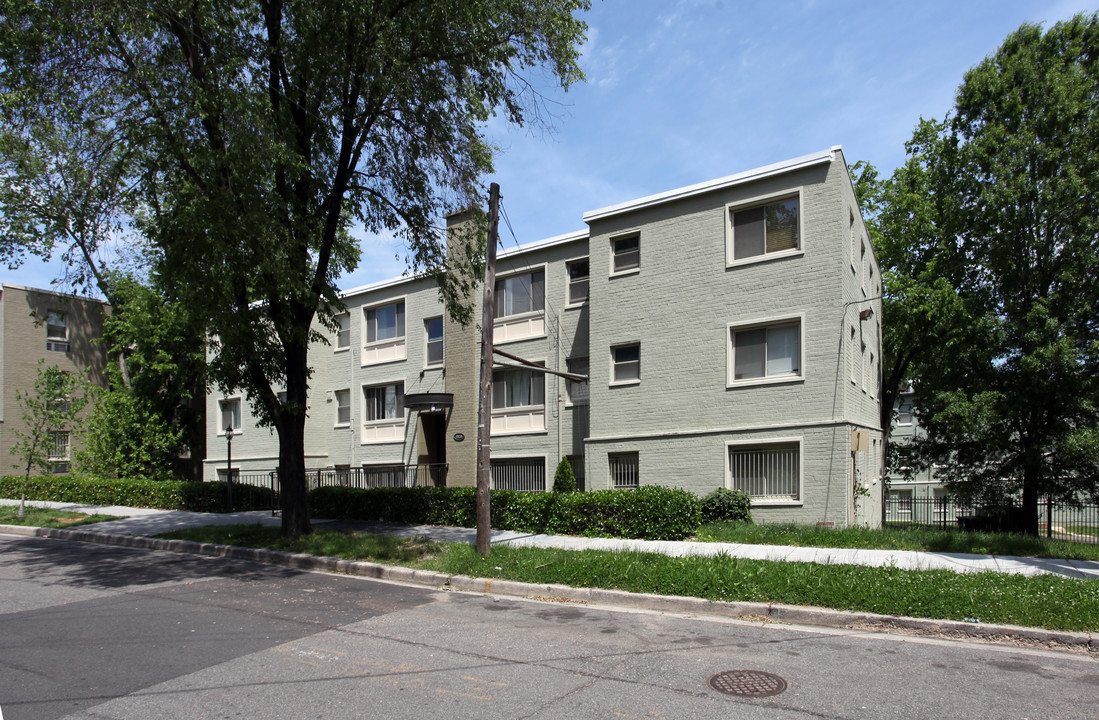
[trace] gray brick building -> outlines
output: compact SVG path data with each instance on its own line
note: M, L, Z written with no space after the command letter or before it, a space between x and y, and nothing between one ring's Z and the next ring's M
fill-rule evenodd
M881 518L880 278L841 149L833 149L586 213L587 230L543 240L500 253L497 265L495 347L547 367L590 377L582 384L502 360L495 369L491 442L494 486L546 490L559 460L567 456L586 490L664 484L704 494L720 486L749 491L756 520L875 525ZM478 330L449 322L431 280L408 278L347 290L343 330L311 350L313 368L306 446L308 467L372 476L379 484L440 483L459 486L475 483ZM208 398L208 480L225 466L224 425L232 423L241 434L233 439L233 464L247 471L270 471L277 463L277 438L251 421L246 397L213 395Z

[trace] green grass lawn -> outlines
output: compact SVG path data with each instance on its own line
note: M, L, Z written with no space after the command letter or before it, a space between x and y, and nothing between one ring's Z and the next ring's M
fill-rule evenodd
M1086 535L1095 537L1099 537L1099 527L1080 525L1069 525L1064 528L1069 532L1079 535Z
M1078 543L1007 533L962 532L956 529L942 529L917 526L879 529L849 528L836 529L792 524L756 524L740 522L706 524L698 530L697 538L701 541L839 548L854 548L988 554L1085 560L1099 560L1099 544Z
M481 558L470 544L439 544L421 539L403 539L321 529L293 544L281 538L278 528L236 525L170 532L163 537L276 549L395 564L468 576L501 578L534 583L557 583L578 587L596 587L729 601L773 602L936 619L976 618L985 623L1004 623L1063 630L1099 631L1099 583L1053 576L1027 577L989 573L960 575L949 571L918 571L852 566L757 561L732 558L675 558L657 554L495 547L490 558Z
M0 525L12 525L57 528L65 528L119 519L115 516L95 514L91 515L75 512L62 511L44 508L26 506L23 517L18 517L18 506L2 505L0 509Z

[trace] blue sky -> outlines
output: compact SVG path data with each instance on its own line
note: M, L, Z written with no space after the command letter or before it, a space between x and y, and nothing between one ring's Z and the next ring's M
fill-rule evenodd
M504 208L516 237L501 223L504 247L583 229L583 212L841 145L848 161L867 160L887 175L904 160L904 145L920 116L942 118L948 112L965 71L996 50L1006 36L1025 22L1052 24L1080 12L1096 12L1096 1L928 0L907 3L806 0L755 2L724 0L596 0L585 18L590 27L581 62L588 80L564 93L543 82L551 130L510 127L500 119L489 123L486 135L500 149L492 181L500 183ZM390 237L363 236L360 268L339 282L344 289L402 275L404 249ZM48 264L29 262L5 278L22 285L48 287L57 270Z

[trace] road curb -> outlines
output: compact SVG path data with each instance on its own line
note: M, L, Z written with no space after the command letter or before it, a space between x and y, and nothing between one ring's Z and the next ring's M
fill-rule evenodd
M716 601L690 597L657 595L599 588L582 588L553 584L538 584L491 578L477 578L368 562L200 542L103 533L86 530L0 525L0 533L29 537L41 537L243 560L302 569L340 573L376 579L499 596L508 596L603 605L672 613L873 631L903 631L995 641L1013 640L1048 646L1063 646L1099 653L1099 638L1089 633L1047 630L1020 626L925 619L771 603Z

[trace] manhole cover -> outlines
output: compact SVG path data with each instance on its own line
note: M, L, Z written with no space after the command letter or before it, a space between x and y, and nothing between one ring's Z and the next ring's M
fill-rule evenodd
M710 677L708 683L711 688L725 694L750 697L767 697L779 694L787 689L787 683L782 677L766 672L751 670L732 670L718 673Z

